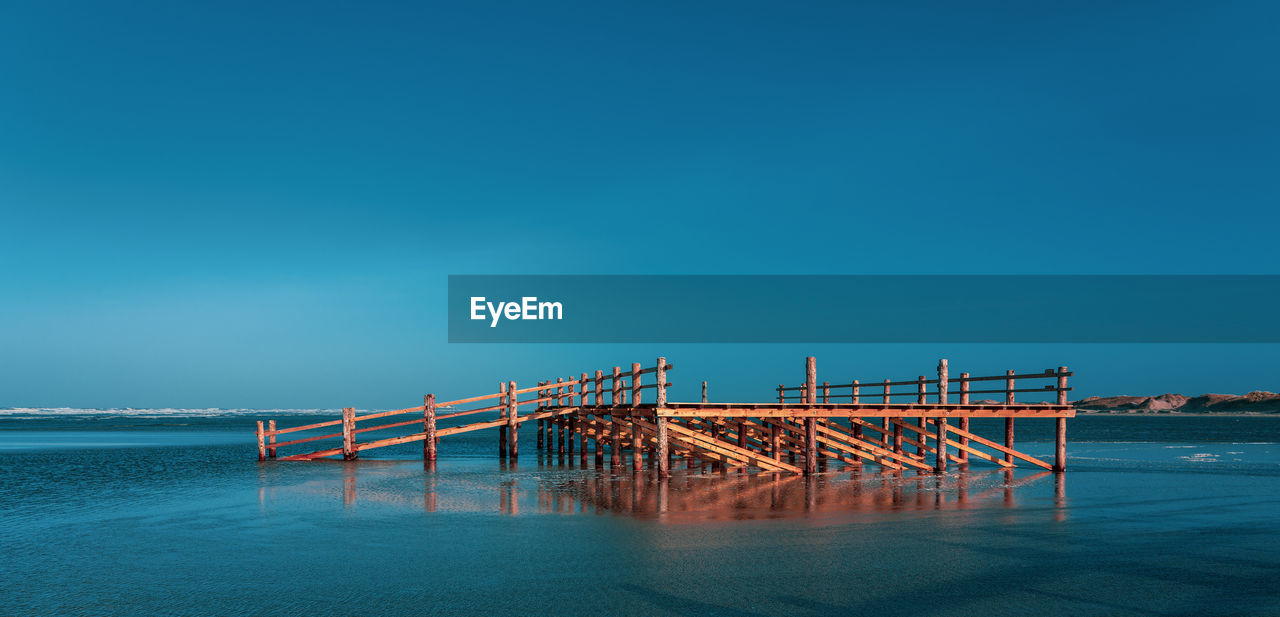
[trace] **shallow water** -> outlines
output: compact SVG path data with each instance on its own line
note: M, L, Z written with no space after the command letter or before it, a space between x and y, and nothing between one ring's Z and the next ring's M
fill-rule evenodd
M727 615L915 613L929 615L1280 615L1280 418L1082 417L1069 421L1069 472L1063 476L1023 468L1009 474L980 463L942 475L832 468L815 478L687 470L680 463L672 480L661 484L651 474L577 467L577 459L539 456L530 430L522 433L522 457L515 467L498 462L492 432L445 438L435 469L423 465L420 445L367 453L361 462L257 463L250 418L48 417L0 419L0 496L5 558L0 560L4 614L361 615L440 614ZM1017 429L1029 454L1050 455L1051 421L1025 421ZM995 435L999 424L974 422L976 432Z

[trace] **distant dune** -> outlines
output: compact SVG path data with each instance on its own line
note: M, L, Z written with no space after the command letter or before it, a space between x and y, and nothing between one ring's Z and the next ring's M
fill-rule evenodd
M1219 394L1205 394L1189 397L1180 394L1168 393L1156 396L1128 396L1090 397L1074 402L1077 408L1083 410L1129 413L1280 413L1280 394L1264 391L1256 391L1243 395Z

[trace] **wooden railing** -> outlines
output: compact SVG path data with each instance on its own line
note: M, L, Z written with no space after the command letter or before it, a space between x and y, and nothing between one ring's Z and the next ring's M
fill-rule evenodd
M496 427L500 429L500 452L505 455L516 448L516 430L521 422L531 419L543 420L554 415L576 396L580 405L586 406L590 386L594 388L595 404L602 405L604 388L608 384L611 395L609 405L624 405L629 390L633 401L639 399L641 390L657 387L657 384L640 385L642 375L658 372L658 367L643 368L636 362L629 372L615 366L609 375L597 370L593 379L583 372L578 379L559 378L553 382L544 381L533 387L518 388L515 381L500 382L498 392L448 401L436 401L433 393L424 396L424 405L357 415L355 408L344 408L339 419L286 428L277 428L275 420L257 422L256 433L260 460L277 458L278 449L329 440L341 440L341 446L287 457L283 459L321 458L341 454L347 459L355 458L358 451L424 440L424 455L434 461L436 443L440 436ZM421 432L360 443L356 438L360 434L421 425ZM497 419L441 429L436 427L440 421L479 414L497 412ZM411 419L371 425L371 421L410 414L422 414ZM530 416L520 416L520 408L535 405L535 412ZM443 414L436 413L442 408L454 408L480 405ZM522 400L520 395L534 393L534 398ZM286 438L296 434L306 434L295 438Z
M1056 404L1066 404L1066 393L1073 389L1067 386L1067 378L1074 375L1063 367L1048 369L1041 373L1017 373L1011 369L1003 375L972 377L966 372L955 378L945 377L945 364L939 364L943 377L930 379L923 375L914 380L896 381L861 382L857 380L844 384L820 383L815 386L814 401L807 400L807 385L790 386L780 385L776 388L778 402L818 403L847 402L858 403L873 402L888 404L902 401L899 397L914 397L917 404L926 404L931 394L938 403L948 404L949 384L958 384L959 404L970 404L970 396L977 394L1004 394L1004 400L1001 404L1015 404L1017 393L1055 394ZM970 383L1003 381L1004 388L972 390ZM1018 383L1032 380L1055 380L1052 384L1035 387L1017 387ZM893 390L906 386L911 390Z

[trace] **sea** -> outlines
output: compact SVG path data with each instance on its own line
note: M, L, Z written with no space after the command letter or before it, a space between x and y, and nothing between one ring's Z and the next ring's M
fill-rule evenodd
M0 615L309 615L771 616L776 615L1064 615L1280 615L1280 417L1082 415L1068 421L1068 468L1064 475L1024 466L1008 472L982 460L938 474L848 467L830 460L814 478L716 469L677 461L671 479L660 482L651 468L614 470L537 449L532 423L522 429L518 461L499 460L495 430L443 437L438 462L425 463L420 443L364 452L359 461L259 462L253 428L256 420L276 419L281 428L338 418L338 410L6 409L0 420ZM1020 450L1051 460L1053 420L1023 419L1015 426ZM999 440L1003 421L973 420L973 431Z

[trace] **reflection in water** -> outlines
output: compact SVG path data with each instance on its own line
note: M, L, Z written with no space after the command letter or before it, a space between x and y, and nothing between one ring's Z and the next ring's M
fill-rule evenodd
M538 480L534 489L539 512L550 513L594 512L623 514L669 521L772 519L823 514L933 510L958 510L973 507L1017 507L1014 495L1019 488L1032 485L1054 475L1047 471L1015 479L1011 471L992 470L972 473L967 470L945 475L905 473L901 471L832 473L808 477L770 473L742 474L676 474L664 482L649 474L605 471L583 474L570 479ZM1065 488L1061 474L1055 477L1055 521L1065 518ZM515 515L514 501L509 494L500 502L499 511Z
M822 516L845 513L952 510L975 508L1018 509L1020 490L1052 481L1052 508L1054 520L1064 521L1067 510L1064 475L1046 471L1019 476L1012 469L982 469L974 472L965 467L945 474L851 466L810 477L766 472L754 473L677 469L669 479L660 482L654 471L571 466L572 456L560 467L554 456L547 466L540 460L536 470L521 470L516 463L501 462L496 471L460 472L449 468L439 472L437 461L410 465L391 461L340 462L335 465L337 474L324 473L329 482L314 480L294 488L307 492L323 492L325 485L340 477L343 506L360 503L401 505L416 504L425 512L495 512L510 516L525 513L559 514L612 513L668 522L765 519ZM258 499L263 505L273 500L280 488L270 473L261 473ZM1042 490L1040 504L1048 504L1048 494Z

